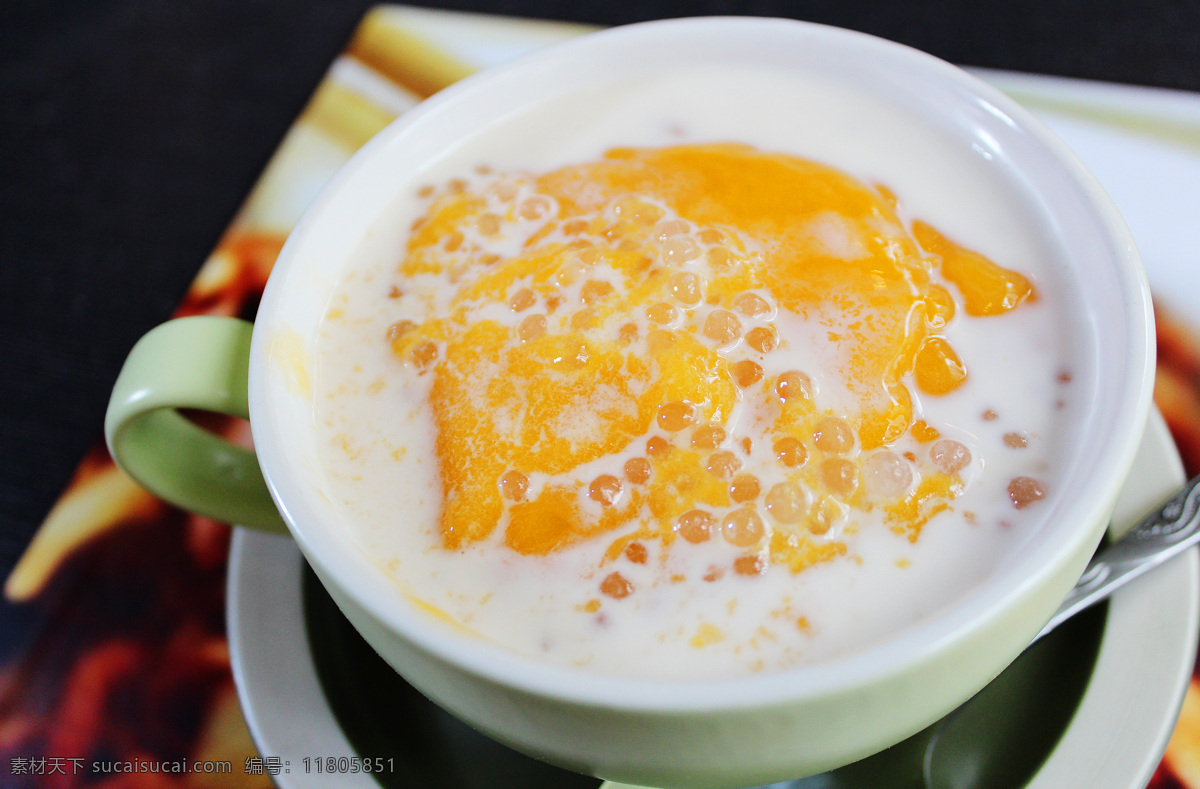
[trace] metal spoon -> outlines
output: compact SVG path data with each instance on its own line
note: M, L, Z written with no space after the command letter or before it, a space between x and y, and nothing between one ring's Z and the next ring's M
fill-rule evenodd
M1104 600L1127 583L1185 551L1200 542L1200 480L1200 475L1190 481L1119 539L1098 552L1057 611L1033 640L1031 645L1077 614ZM971 708L977 699L986 704L986 690L936 723L892 748L834 773L775 784L766 789L861 789L894 785L886 777L908 772L918 759L925 789L964 789L984 786L971 776L971 752L979 747L980 733L974 721L990 717ZM606 782L600 789L623 789L628 785Z
M1189 481L1163 504L1144 518L1121 538L1098 552L1055 614L1035 638L1035 642L1075 615L1110 596L1114 591L1200 542L1200 476ZM926 789L964 789L981 785L961 768L972 763L971 754L978 749L979 721L972 721L968 709L973 702L969 701L934 725L924 752L923 776Z

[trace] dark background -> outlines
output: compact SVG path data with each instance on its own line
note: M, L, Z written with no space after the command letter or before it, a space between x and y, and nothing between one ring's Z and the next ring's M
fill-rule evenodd
M0 580L5 576L90 444L98 438L109 389L130 346L145 331L168 317L287 128L370 2L231 0L200 2L133 2L129 0L3 0L0 4ZM612 25L669 16L732 14L785 16L849 27L912 45L959 64L1200 91L1200 1L1090 2L1076 0L962 2L882 0L710 2L585 0L567 4L542 0L465 1L440 7Z

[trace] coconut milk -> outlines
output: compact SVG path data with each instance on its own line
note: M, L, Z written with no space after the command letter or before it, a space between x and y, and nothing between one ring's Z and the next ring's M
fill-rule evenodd
M958 148L934 128L876 98L819 81L764 70L688 69L546 103L479 133L405 185L355 258L331 299L318 344L315 422L321 438L327 495L341 508L345 529L405 592L484 638L548 661L617 674L676 679L724 677L827 660L878 642L965 595L1038 528L1041 495L1054 496L1057 468L1080 428L1072 394L1087 387L1087 369L1073 369L1079 305L1070 302L1055 239L985 149ZM546 195L546 173L602 162L613 148L659 151L728 141L821 163L873 189L896 225L879 228L935 262L966 249L1024 277L1033 290L1017 307L971 316L968 296L935 269L932 280L953 299L953 317L933 331L967 371L945 394L910 370L901 377L911 415L898 433L862 426L884 407L848 383L859 343L834 336L852 330L836 308L759 287L717 292L731 265L717 249L762 266L776 251L745 228L706 225L658 196L603 196L568 228L566 191ZM714 359L729 399L665 396L647 420L638 400L676 359ZM652 260L632 278L621 259L585 252L603 242L602 225L638 215L648 217L639 238L653 240ZM837 210L806 219L803 241L834 261L862 257ZM436 208L459 195L479 198L481 215L425 247L425 264L410 254ZM550 408L542 425L512 403L537 403L555 380L534 369L526 383L506 354L512 349L565 371L567 406ZM650 493L671 466L650 442L656 439L709 474L697 476L714 494L679 493L667 504ZM477 283L537 245L556 245L562 254L548 277L531 272L490 289ZM589 532L543 529L551 490L560 490ZM614 317L603 306L656 275L668 284ZM807 410L790 422L801 448L779 443L789 380ZM495 437L523 435L563 445L542 454L501 448ZM609 350L622 371L579 390L580 370L604 364ZM622 507L639 513L613 529L596 526ZM580 347L547 345L551 337L586 338ZM470 493L479 474L492 481L486 497ZM548 470L561 457L586 458L567 469ZM682 342L696 349L692 357L673 357ZM571 198L586 202L589 190L572 185ZM455 315L459 329L429 328ZM622 420L644 432L611 430Z

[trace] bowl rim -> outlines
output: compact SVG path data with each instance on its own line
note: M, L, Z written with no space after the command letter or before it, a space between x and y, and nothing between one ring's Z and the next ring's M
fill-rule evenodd
M283 248L263 295L251 349L250 398L252 433L267 484L303 553L326 583L336 583L383 626L416 648L483 679L539 696L578 705L634 711L681 712L764 708L804 699L830 699L926 670L956 649L985 637L1014 606L1025 605L1081 554L1089 554L1103 533L1113 499L1132 462L1150 409L1154 362L1154 332L1148 285L1129 231L1102 187L1064 143L1017 103L979 79L926 53L870 35L807 22L753 17L708 17L647 22L596 32L539 51L465 79L411 110L370 141L339 171L305 213ZM820 40L950 84L1036 141L1058 160L1106 231L1129 325L1116 408L1122 418L1106 429L1100 443L1112 458L1069 505L1067 513L1089 528L1061 529L1036 552L1040 560L1019 562L1020 578L987 581L982 591L885 641L835 661L728 679L680 681L626 677L550 664L448 628L410 606L395 606L396 587L379 572L363 570L371 564L361 551L330 534L302 504L305 475L279 441L287 427L270 404L283 387L267 373L267 332L287 290L287 273L331 205L344 200L359 174L372 168L389 147L399 145L481 91L520 80L523 75L561 66L562 60L619 51L627 58L631 46L646 46L666 36L719 35L739 34L747 40L780 35L802 41Z

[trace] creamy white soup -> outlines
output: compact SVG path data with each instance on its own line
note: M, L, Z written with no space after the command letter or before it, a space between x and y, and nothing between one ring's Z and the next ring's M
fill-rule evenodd
M1052 229L1039 223L1020 189L981 146L967 149L879 98L818 81L767 71L690 68L544 103L479 133L408 182L345 272L329 304L318 342L315 415L326 485L348 532L414 602L486 639L543 660L610 673L670 679L726 677L823 661L875 644L971 592L1006 555L1034 535L1079 422L1073 398L1089 371L1075 368L1079 307L1071 302Z

